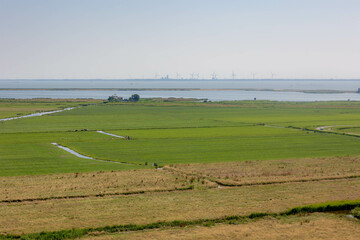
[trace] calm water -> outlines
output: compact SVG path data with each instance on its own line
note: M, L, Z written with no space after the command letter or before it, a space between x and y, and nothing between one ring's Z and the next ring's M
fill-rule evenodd
M360 80L297 80L239 80L77 80L0 80L0 88L204 88L209 89L228 88L232 89L236 88L287 89L316 90L339 90L356 91L360 86Z
M313 90L333 90L356 91L360 86L360 80L190 80L88 80L0 80L0 88L161 88L196 88L211 89L226 88L230 89L239 88L270 89L290 89ZM82 91L74 90L65 91L39 90L0 90L0 98L86 98L105 99L113 93L126 98L135 93L139 94L143 98L157 97L196 98L206 98L213 101L230 100L252 100L256 98L260 100L291 101L322 101L353 100L360 101L360 94L354 93L318 94L295 92L252 91L243 91L233 90L229 91L221 90L193 91L140 91L86 90Z
M238 91L234 90L228 91L156 91L78 91L62 91L32 90L26 90L6 91L0 90L0 98L84 98L105 99L109 96L115 94L127 98L135 93L139 94L143 98L161 97L165 98L169 97L184 98L206 98L213 101L230 100L252 100L256 98L260 100L287 101L345 101L349 99L352 100L360 101L360 94L354 93L328 94L314 94L298 92L284 92L262 91Z

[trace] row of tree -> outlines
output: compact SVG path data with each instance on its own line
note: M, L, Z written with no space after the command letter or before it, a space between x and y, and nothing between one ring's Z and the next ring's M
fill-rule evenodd
M140 96L137 94L133 94L129 99L125 99L122 97L120 97L115 94L113 95L108 97L108 102L120 102L125 101L136 102L140 100Z

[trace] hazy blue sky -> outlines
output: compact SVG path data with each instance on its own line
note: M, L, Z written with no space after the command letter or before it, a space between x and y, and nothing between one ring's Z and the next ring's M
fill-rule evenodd
M172 77L178 73L183 77L189 77L190 72L200 73L201 77L209 78L211 73L216 72L220 78L231 76L233 70L239 78L250 78L254 72L257 78L269 78L273 72L278 78L360 78L360 0L354 0L56 0L0 0L0 78L125 78L154 77L155 73Z

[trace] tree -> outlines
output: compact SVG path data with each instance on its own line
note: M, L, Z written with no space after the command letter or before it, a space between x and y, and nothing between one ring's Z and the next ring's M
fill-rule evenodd
M135 102L139 101L140 97L138 94L133 94L129 99L129 101L134 102Z
M122 99L122 97L118 97L115 93L114 95L108 97L108 102L120 102Z

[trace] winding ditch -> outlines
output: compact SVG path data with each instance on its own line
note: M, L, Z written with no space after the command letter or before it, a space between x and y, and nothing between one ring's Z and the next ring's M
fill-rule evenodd
M15 117L6 118L0 119L0 121L7 121L19 119L24 118L32 117L41 116L49 114L57 113L65 111L74 109L76 107L72 107L63 109L59 110L55 110L53 111L43 112L35 113L27 115Z
M125 164L134 165L136 164L130 163L121 162L113 161L109 160L99 159L94 158L83 155L67 147L65 147L59 144L54 142L55 143L50 143L53 145L67 152L80 158L92 160L99 161L108 162L118 164Z

